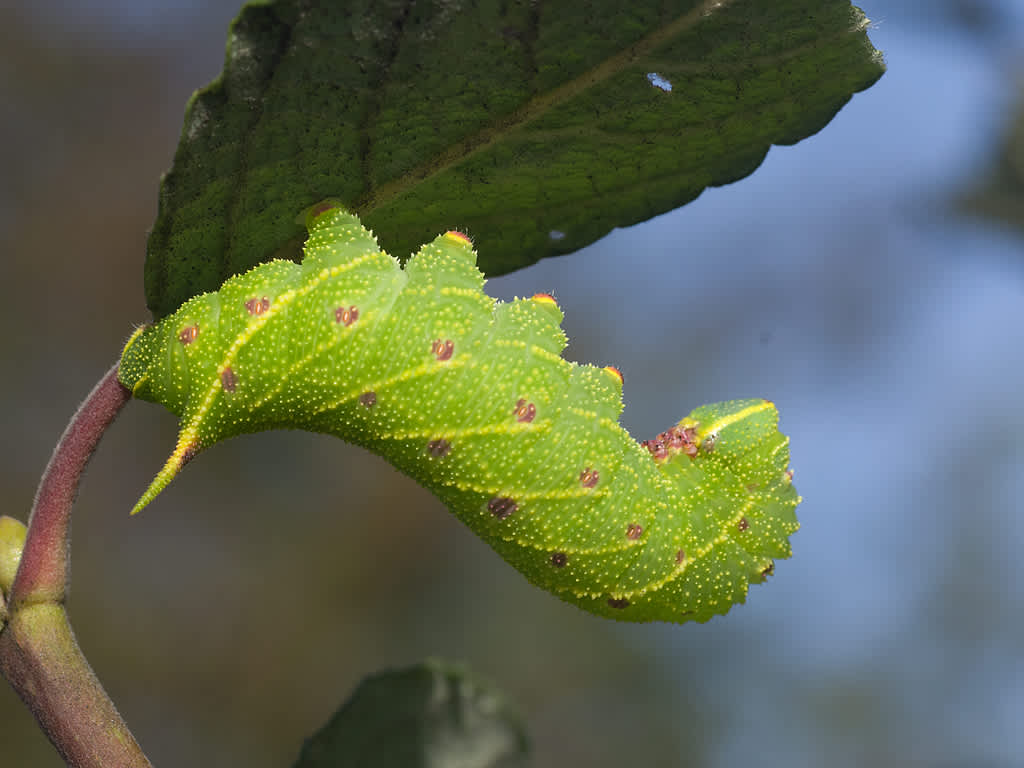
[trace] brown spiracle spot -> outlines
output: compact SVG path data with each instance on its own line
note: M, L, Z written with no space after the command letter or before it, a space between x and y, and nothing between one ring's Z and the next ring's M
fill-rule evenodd
M567 564L568 558L567 554L562 552L556 552L551 555L550 561L552 565L557 568L562 568Z
M359 318L359 311L357 307L353 305L348 307L340 307L336 308L334 314L336 322L346 327L350 326Z
M200 447L200 443L196 441L188 446L181 456L179 463L179 469L183 467L195 457L199 453Z
M677 425L666 432L666 442L671 450L685 453L692 458L697 453L696 434L696 429L693 425L684 427Z
M656 438L657 439L647 440L642 442L642 446L646 448L651 454L656 461L665 461L668 457L668 450L664 443Z
M787 469L785 472L786 482L787 482L791 483L793 478L794 473L792 469Z
M675 454L684 453L692 459L697 455L698 450L696 429L695 425L682 426L677 425L657 435L654 439L642 442L656 460L663 461Z
M719 437L717 433L712 432L705 437L701 444L701 448L707 453L711 453L715 450Z
M507 518L518 510L518 505L513 498L506 497L495 497L490 500L487 505L488 510L499 520L503 520Z
M748 521L745 517L741 517L737 525L738 530L741 532L748 530L750 526Z
M599 478L599 472L588 467L580 473L579 480L583 488L593 488L598 484Z
M611 608L618 609L623 609L629 606L630 604L628 600L624 598L608 598L607 603Z
M270 309L270 301L268 297L265 296L261 298L252 297L245 302L245 307L250 315L255 316L260 316Z
M236 390L238 381L235 372L229 367L225 367L220 376L222 387L225 391L231 393Z
M438 361L447 361L452 358L454 350L454 345L453 341L449 339L443 340L437 339L432 342L431 350Z
M774 571L774 562L772 562L760 572L763 579L773 575Z
M516 404L513 412L518 422L532 422L536 415L536 409L535 404L524 399L519 399Z
M358 399L361 405L368 409L373 407L377 401L377 397L375 391L368 391L361 394Z
M429 442L427 446L427 451L430 456L437 458L441 458L448 455L451 449L451 443L445 439L436 439Z
M640 525L635 523L631 523L627 526L626 533L626 537L631 540L637 540L643 535L643 527Z
M684 453L692 459L697 455L698 450L696 429L695 425L685 427L676 427L675 438L679 444L679 450Z
M681 549L676 552L675 559L677 564L680 565L684 564L686 560L686 555L685 550Z
M179 332L178 337L179 342L184 346L187 346L195 341L199 334L199 325L192 325L184 328Z

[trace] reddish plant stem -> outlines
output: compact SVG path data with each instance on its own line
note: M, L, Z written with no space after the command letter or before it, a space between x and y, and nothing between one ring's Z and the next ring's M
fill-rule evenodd
M7 626L0 633L0 670L32 712L40 726L67 764L73 768L152 768L150 763L114 706L77 645L63 605L47 602L24 605L11 613Z
M109 370L84 401L61 437L40 482L28 525L26 543L8 601L9 609L16 609L18 603L46 601L60 603L65 599L69 571L70 523L72 507L82 473L104 432L130 397L130 393L117 379L117 365Z
M69 538L71 509L81 476L103 433L131 395L118 381L116 364L86 398L61 438L43 476L30 517L24 550L7 600L8 621L0 631L0 671L19 694L65 761L74 768L151 768L150 763L124 723L76 643L64 608L69 570Z

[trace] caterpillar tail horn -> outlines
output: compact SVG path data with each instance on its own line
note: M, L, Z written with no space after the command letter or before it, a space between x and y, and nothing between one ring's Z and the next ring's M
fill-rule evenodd
M180 436L176 448L131 511L131 515L137 514L151 502L174 478L183 466L199 452L199 441L186 430Z

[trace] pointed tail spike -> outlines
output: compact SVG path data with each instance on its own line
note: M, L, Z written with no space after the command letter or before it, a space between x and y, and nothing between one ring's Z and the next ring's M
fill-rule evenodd
M131 515L137 514L151 502L174 478L185 464L197 455L201 447L197 437L183 432L174 451L131 511Z

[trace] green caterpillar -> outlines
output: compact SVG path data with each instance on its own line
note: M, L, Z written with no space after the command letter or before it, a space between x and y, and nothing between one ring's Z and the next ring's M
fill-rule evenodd
M616 368L573 364L560 357L566 343L557 302L546 293L501 304L485 294L470 240L456 231L440 235L401 267L350 212L326 202L306 215L309 233L302 265L275 260L226 281L218 292L198 296L157 324L137 330L125 346L118 378L137 397L163 404L183 420L177 448L133 510L138 513L202 449L231 436L278 428L296 428L333 434L374 451L437 495L454 513L535 584L591 612L620 620L704 621L744 600L750 583L763 582L776 559L790 556L788 536L798 529L786 438L778 432L776 407L764 400L738 400L703 407L654 440L637 444L620 425L622 377Z

